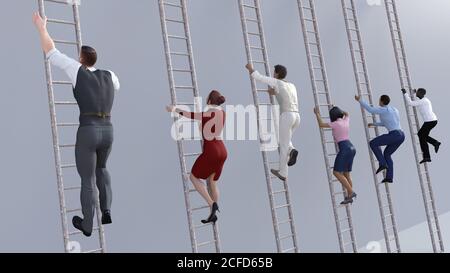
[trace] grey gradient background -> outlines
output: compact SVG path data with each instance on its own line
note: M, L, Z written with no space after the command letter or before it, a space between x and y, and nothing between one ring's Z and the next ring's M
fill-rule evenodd
M157 0L84 0L81 7L82 29L84 42L97 48L100 54L99 67L113 70L120 77L122 88L116 98L114 113L115 143L109 166L113 179L114 194L113 213L114 224L106 228L108 250L114 252L179 252L190 251L186 217L176 146L170 137L171 118L164 111L164 105L169 103L169 92L163 52ZM1 87L0 113L2 128L0 147L0 216L0 252L58 252L63 250L42 55L38 42L38 37L31 23L31 13L38 7L34 0L9 0L2 3L0 65ZM310 252L338 252L337 239L317 126L312 113L313 101L296 3L292 0L263 0L262 5L271 64L282 63L289 67L289 79L297 85L300 98L302 122L293 142L301 151L300 163L290 170L291 191L301 251ZM414 84L427 88L441 122L433 134L445 142L431 169L439 213L450 211L448 176L446 170L450 158L446 133L449 129L448 86L448 71L450 40L450 0L397 0ZM273 252L275 246L261 158L256 141L228 141L229 158L220 183L222 194L220 219L223 250L227 252ZM230 104L252 104L248 74L244 71L245 57L237 0L190 0L189 9L197 70L201 94L206 95L210 89L219 89L225 94ZM354 174L354 180L359 197L353 208L354 223L360 248L370 241L382 239L380 220L358 104L353 101L355 86L340 3L336 0L317 0L317 8L330 84L335 102L353 114L351 137L358 150ZM392 96L393 105L404 111L384 7L369 7L364 0L357 0L370 74L375 95L386 93ZM409 138L395 155L396 181L392 188L399 230L424 222L425 216ZM404 113L402 127L408 129Z

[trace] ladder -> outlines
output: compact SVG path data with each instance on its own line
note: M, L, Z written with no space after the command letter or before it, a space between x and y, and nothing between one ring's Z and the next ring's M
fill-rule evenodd
M366 61L365 54L359 24L357 13L354 0L341 0L347 35L353 66L358 95L372 105L374 105L374 101ZM390 190L388 184L380 184L378 181L378 175L376 175L377 166L375 158L369 147L369 152L372 171L377 197L386 247L387 252L400 252L399 238L395 219ZM380 135L378 128L369 128L367 124L376 122L376 115L367 114L365 110L361 108L367 143L369 144L372 139Z
M291 200L289 192L289 187L287 182L278 182L278 178L272 175L270 171L271 167L278 167L279 161L278 148L270 152L265 149L261 149L268 192L277 249L279 253L299 252L296 233ZM266 45L264 35L262 17L259 0L238 0L247 57L247 61L253 65L255 69L259 67L265 75L270 76L270 69ZM261 106L266 107L272 107L275 103L273 96L266 96L269 102L263 103L260 93L267 93L267 87L259 87L256 81L250 77L254 103L256 110L259 137L261 145L263 145L263 134L261 128L262 122L274 122L277 129L277 116L273 119L264 119L261 116ZM268 159L273 158L273 161Z
M415 160L419 178L426 214L433 250L435 252L444 252L444 246L439 223L438 215L435 203L429 170L427 163L422 165L418 163L421 159L420 157L421 153L417 135L420 128L418 114L415 108L409 106L404 99L407 114L409 127L415 156ZM409 95L413 95L412 88L412 82L410 77L405 48L401 31L398 13L396 3L394 0L385 0L385 4L389 25L399 76L401 87L410 91Z
M184 93L184 97L188 94L192 95L194 100L199 97L191 39L188 17L186 0L159 0L159 7L163 38L167 67L171 99L172 105L185 106L192 106L197 107L196 103L182 102L178 102L178 97ZM195 253L199 252L199 249L214 245L214 251L220 253L220 244L219 233L217 224L194 224L193 214L201 212L204 213L209 213L209 205L202 205L197 207L192 205L192 194L196 193L195 189L191 188L189 178L190 174L186 162L186 158L194 158L201 154L202 141L200 139L196 140L200 148L200 152L189 153L185 152L188 139L180 138L177 142L185 200L192 251ZM200 230L211 229L213 234L208 233L209 238L205 241L199 242L198 235ZM181 117L174 117L175 123L180 122L195 122L193 121L186 121ZM189 79L188 83L182 82L183 77Z
M305 45L308 64L314 98L315 106L319 107L322 118L330 120L328 112L332 107L332 102L321 45L317 19L313 0L298 0L298 4L304 41ZM321 128L320 133L326 170L327 174L338 238L339 245L341 253L350 252L357 253L357 245L350 207L349 205L341 205L340 202L346 197L346 192L338 180L332 175L334 158L336 157L338 149L333 138L331 129L327 128ZM325 110L326 114L322 114Z
M67 220L69 215L82 212L80 207L66 207L66 196L80 191L81 186L65 186L63 177L65 172L76 170L76 164L63 162L62 152L67 149L74 149L76 144L61 144L60 139L60 133L65 130L78 127L79 123L67 122L62 122L57 119L57 113L62 111L62 107L78 106L75 101L64 101L56 99L55 92L63 92L59 89L65 86L67 90L71 90L72 84L70 81L60 80L55 80L53 77L51 66L48 60L44 57L50 114L52 134L56 173L62 225L65 252L76 252L80 251L88 253L100 252L102 253L106 252L104 230L101 224L101 213L97 197L96 204L97 225L92 231L98 231L98 244L92 249L86 250L81 248L80 240L85 240L85 244L91 246L92 242L88 243L80 231L70 229ZM66 26L75 30L75 41L63 40L54 39L56 45L75 46L79 54L82 45L80 27L79 8L78 10L79 1L69 0L38 0L39 12L41 16L45 16L45 8L46 4L61 5L68 5L72 7L73 21L54 19L48 18L48 25L55 25ZM72 240L75 235L77 240ZM78 177L72 179L80 179Z

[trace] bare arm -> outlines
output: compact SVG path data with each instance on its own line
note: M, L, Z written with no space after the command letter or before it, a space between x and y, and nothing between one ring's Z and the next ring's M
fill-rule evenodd
M36 27L38 31L40 36L41 44L43 50L47 55L52 49L56 48L53 40L49 34L47 30L47 19L46 17L42 18L38 12L34 12L33 15L33 22Z
M329 124L324 122L320 115L319 109L316 107L315 109L314 107L314 112L316 116L317 121L320 128L330 128L330 125Z

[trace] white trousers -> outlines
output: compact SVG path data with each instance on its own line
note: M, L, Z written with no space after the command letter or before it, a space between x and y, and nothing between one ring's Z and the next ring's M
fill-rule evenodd
M291 151L294 147L291 140L294 132L296 128L300 127L300 117L299 113L295 112L285 112L280 115L279 134L279 141L280 153L279 168L280 174L284 177L288 177L288 167L287 162L288 164L289 156Z

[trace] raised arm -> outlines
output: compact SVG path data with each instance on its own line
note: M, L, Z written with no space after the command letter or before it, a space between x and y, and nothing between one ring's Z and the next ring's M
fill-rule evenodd
M315 109L314 107L314 111L319 127L322 128L330 128L330 125L329 124L324 122L320 115L319 109L317 106Z
M33 15L33 21L38 31L40 36L41 44L43 50L46 55L46 57L52 65L62 69L69 78L75 88L78 71L81 65L77 60L73 59L62 53L56 48L53 40L49 34L47 30L47 18L42 18L37 11Z
M51 50L55 48L55 45L53 40L49 34L47 30L47 19L46 17L42 18L38 12L34 12L33 15L33 22L36 27L38 32L40 36L41 44L43 50L45 54L48 54Z

